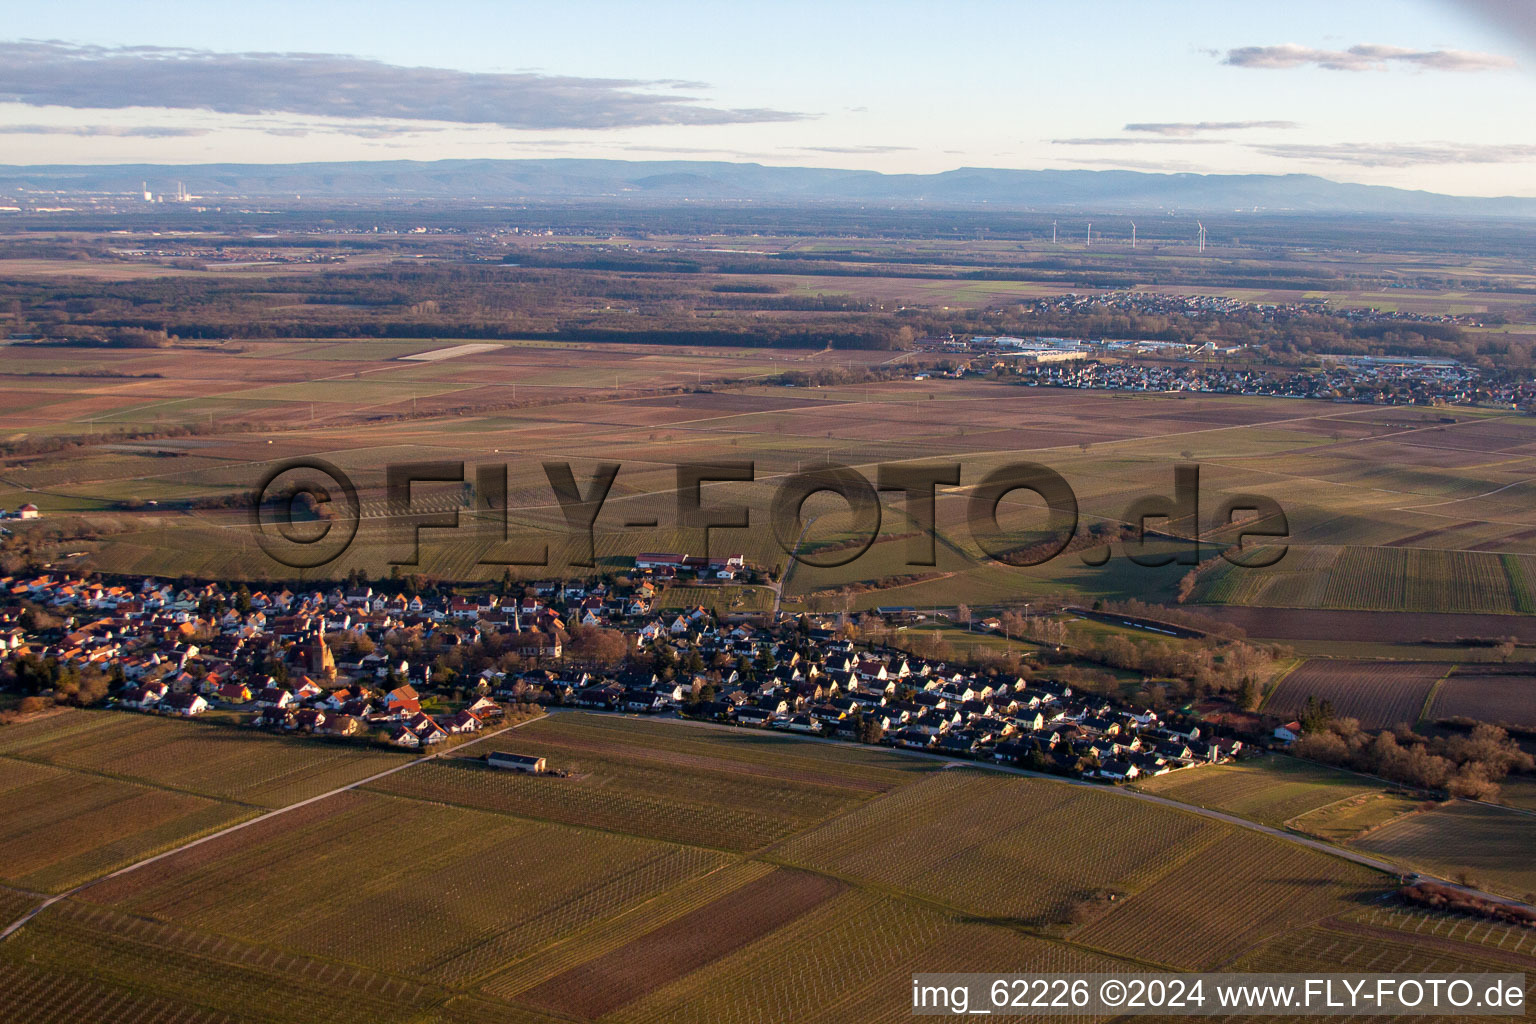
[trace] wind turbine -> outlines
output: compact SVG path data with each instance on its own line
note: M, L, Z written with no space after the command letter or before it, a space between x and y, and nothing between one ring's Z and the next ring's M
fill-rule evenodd
M1091 247L1092 230L1092 225L1090 221L1087 226L1085 247Z
M1053 244L1057 244L1057 222L1053 219L1053 233L1052 240Z
M1202 253L1205 251L1206 239L1206 230L1201 222L1196 221L1199 229L1198 238L1198 251Z
M1136 224L1131 220L1132 235L1131 235L1133 251L1137 247Z

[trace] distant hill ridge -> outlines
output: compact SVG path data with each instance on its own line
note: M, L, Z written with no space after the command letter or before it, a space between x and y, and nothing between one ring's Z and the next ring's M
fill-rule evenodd
M703 161L491 160L391 161L273 164L0 166L0 191L15 193L19 189L71 189L132 193L146 180L154 191L169 191L182 180L190 192L216 200L219 196L450 199L494 202L604 199L656 203L687 201L748 201L764 203L919 203L941 206L991 205L1006 209L1231 211L1256 209L1268 213L1344 212L1365 214L1536 218L1536 198L1480 198L1337 182L1311 175L1153 173L1117 170L1016 170L966 167L934 174L889 174L867 171Z

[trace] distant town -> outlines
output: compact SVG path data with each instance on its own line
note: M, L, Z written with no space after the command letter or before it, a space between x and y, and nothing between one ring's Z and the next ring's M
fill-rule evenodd
M921 339L920 349L949 356L938 376L990 375L1025 385L1115 391L1170 393L1186 392L1293 398L1396 405L1468 405L1527 410L1536 402L1536 382L1527 375L1474 367L1448 357L1327 354L1313 357L1314 369L1259 365L1244 346L1153 340L1123 340L993 336L951 337Z

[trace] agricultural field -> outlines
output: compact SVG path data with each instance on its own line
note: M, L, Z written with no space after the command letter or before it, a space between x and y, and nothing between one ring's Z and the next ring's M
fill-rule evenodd
M328 814L286 814L256 837L238 833L171 858L166 875L124 876L85 891L84 899L118 910L382 971L463 982L543 943L594 913L614 914L724 863L721 857L708 851L582 831L422 801L353 792L333 799ZM367 863L370 869L343 893L330 892L323 907L315 908L314 874L286 868L309 857ZM258 889L238 881L253 872L266 880Z
M328 749L210 726L114 712L61 710L0 731L0 789L9 809L0 826L0 882L28 891L59 892L146 857L252 817L269 807L308 797L403 761L393 754L376 761L339 748Z
M207 798L0 756L0 797L8 808L0 823L0 881L31 891L58 892L132 862L254 815L256 809Z
M1529 901L1536 892L1536 862L1529 854L1536 846L1536 815L1494 805L1459 801L1435 810L1398 819L1366 835L1354 844L1361 850L1386 856L1454 880L1463 876L1474 881L1479 887Z
M1290 828L1334 843L1346 843L1406 816L1432 809L1438 804L1435 800L1422 794L1398 790L1385 790L1365 793L1301 814L1287 823Z
M1136 789L1188 803L1229 813L1278 828L1299 817L1340 802L1383 793L1390 788L1387 784L1348 772L1289 757L1270 754L1262 758L1169 773L1136 782Z
M1174 708L1222 683L1268 685L1266 713L1287 721L1315 696L1371 728L1468 716L1536 728L1536 420L1490 364L1529 376L1536 274L1521 225L1207 211L1196 248L1191 215L1140 213L1143 247L1126 246L1118 216L1089 245L1055 238L1055 213L996 209L773 208L756 202L667 206L681 184L662 177L643 202L398 203L321 211L324 202L130 206L121 232L107 212L11 210L0 251L0 507L40 506L40 522L5 521L4 570L213 579L308 592L350 573L430 585L630 576L640 551L743 555L766 585L663 583L656 616L702 605L724 619L780 610L846 618L873 640L868 611L907 605L925 618L880 639L949 644L942 661L1031 659L1018 673ZM6 1024L833 1024L908 1021L912 971L1345 970L1536 971L1536 932L1398 902L1396 874L1345 860L1352 851L1518 896L1535 890L1536 780L1508 779L1499 806L1450 802L1278 754L1179 771L1126 789L756 730L560 710L434 757L229 727L238 713L222 707L194 722L116 711L61 711L0 728L0 929L58 896L0 945L0 1019ZM1212 356L1207 368L1311 373L1334 352L1450 354L1476 366L1494 402L1439 405L1459 384L1422 392L1334 376L1299 399L1162 388L1207 355L1097 353L1106 366L1147 368L1145 390L1112 392L1025 382L991 353L935 343L947 333L1208 338L1263 346ZM314 517L347 519L342 494L356 483L357 538L331 563L297 570L258 543L250 491L295 459L323 459L345 475ZM900 489L880 490L872 544L841 496L811 495L786 539L769 519L777 487L810 468L846 467L874 485L889 464L959 466L960 482L937 487L932 538ZM983 477L1018 463L1045 465L1071 485L1079 545L1037 566L1012 566L996 554L1047 542L1045 508L1027 487L984 505ZM1249 537L1276 565L1242 569L1217 556L1242 533L1223 506L1256 494L1282 506L1285 535ZM686 526L685 463L750 464L755 479L699 486L705 509L749 512L747 527ZM466 477L410 487L412 508L459 520L413 534L385 487L393 465L463 463ZM1063 608L1135 600L1189 614L1189 637L1077 619ZM1062 650L955 627L962 602L976 619L1028 610L1068 625ZM583 495L601 466L620 467L589 536L569 523L548 468L566 463ZM1199 468L1198 511L1146 515L1188 464ZM497 750L544 756L556 773L499 772L482 755ZM381 643L460 665L439 634L414 647L405 628ZM1206 616L1246 630L1259 671ZM506 510L478 483L485 469L506 470ZM811 555L864 551L844 564L795 563L792 548ZM1285 306L1228 310L1190 295ZM1004 543L982 548L989 514Z
M823 875L777 870L762 876L612 950L571 968L519 994L519 1001L565 1015L597 1019L798 920L847 890L839 881Z
M1324 971L1329 972L1456 973L1503 973L1527 971L1531 946L1528 941L1523 950L1503 949L1458 937L1473 931L1492 931L1507 942L1507 933L1487 923L1442 915L1416 921L1424 930L1418 931L1393 926L1411 919L1406 916L1395 921L1387 912L1364 912L1287 933L1245 953L1231 964L1233 970L1260 972Z
M1205 847L1101 918L1073 932L1074 940L1107 952L1156 960L1169 966L1189 970L1208 969L1229 959L1235 950L1348 909L1381 878L1372 871L1305 848L1245 830L1236 831ZM1309 884L1298 888L1297 878L1309 878Z
M1438 913L1429 909L1408 905L1364 909L1341 918L1340 923L1394 931L1409 935L1437 939L1444 943L1459 943L1470 947L1466 952L1473 953L1479 946L1495 957L1501 954L1519 956L1536 954L1536 930L1460 915Z
M1428 652L1438 650L1455 660L1475 661L1482 657L1497 659L1500 655L1494 650L1454 644L1456 638L1494 639L1513 636L1524 644L1536 642L1536 617L1359 611L1229 606L1200 606L1200 613L1237 626L1253 637L1293 642L1319 641L1407 649ZM1526 648L1520 648L1515 657L1530 658ZM1441 646L1422 645L1423 640L1437 641Z
M965 916L947 914L930 907L872 893L854 892L837 898L768 937L715 963L703 978L692 974L645 996L614 1013L609 1019L626 1024L708 1024L741 1018L740 1008L752 1007L754 1020L786 1024L802 1021L830 1024L850 1020L893 1022L910 1019L909 975L920 970L985 971L988 963L1006 962L1021 971L1053 972L1126 970L1129 964L1089 950L1047 942ZM890 981L903 978L902 992Z
M378 576L401 553L384 504L383 469L388 463L444 458L509 467L511 542L503 544L465 485L421 485L412 492L422 510L459 512L460 528L422 532L420 573L452 579L499 579L509 552L548 545L550 568L515 569L522 575L620 573L640 550L703 551L704 532L676 526L675 468L679 461L751 460L757 483L707 485L709 504L747 504L751 528L710 530L711 550L740 552L764 569L783 571L791 564L765 524L776 481L805 467L843 462L872 477L877 463L926 458L961 461L967 483L1008 461L1036 460L1062 473L1079 495L1081 525L1118 523L1138 496L1168 493L1172 461L1201 464L1202 508L1213 508L1227 492L1283 493L1293 535L1287 556L1271 570L1240 570L1222 563L1201 572L1193 598L1204 612L1259 612L1252 635L1323 643L1307 653L1413 657L1413 649L1326 647L1340 620L1286 622L1322 609L1375 609L1408 614L1383 626L1406 640L1531 634L1531 535L1518 510L1536 435L1520 418L1467 409L1449 426L1427 411L1208 395L1107 394L1019 388L988 381L897 380L792 389L761 385L761 378L788 369L866 366L889 354L519 341L297 340L236 341L199 347L195 376L176 350L28 349L15 381L32 429L96 431L197 422L199 436L148 441L105 438L72 451L20 461L0 476L0 505L34 500L57 528L76 525L83 536L57 547L74 565L124 573L262 579L292 578L255 543L243 509L166 509L166 503L238 497L278 460L317 453L352 475L360 490L362 527L348 551L323 569L300 572L301 582L360 570ZM783 586L786 610L864 611L884 604L1001 609L1039 598L1174 600L1186 568L1135 566L1119 552L1100 568L1070 554L1028 569L987 559L971 535L966 490L939 489L937 566L909 565L910 521L900 494L885 494L880 539L858 560L836 569L796 565ZM601 461L623 467L595 527L595 567L572 566L584 546L571 541L540 464L569 458L580 481ZM855 540L838 499L819 495L808 504L804 550ZM727 612L760 612L773 604L767 589L722 589L664 594L663 604L707 603ZM1000 521L1027 541L1041 525L1021 491L1005 501ZM83 407L69 374L141 374L81 378L97 397ZM455 359L413 359L470 344ZM229 416L251 421L240 431L217 429Z
M1422 718L1426 702L1437 682L1447 674L1450 667L1444 664L1426 663L1370 662L1320 659L1311 659L1283 678L1266 701L1262 709L1269 714L1290 719L1301 713L1308 697L1329 701L1338 716L1355 718L1367 729L1389 728L1404 722L1412 724Z
M45 719L24 734L12 737L9 729L0 734L0 753L16 758L253 807L277 807L322 793L403 763L407 755L342 743L330 744L294 737L281 737L200 723L193 725L164 718L110 711L80 711Z
M1526 776L1510 776L1501 783L1499 801L1504 805L1527 811L1536 812L1536 777Z
M1246 569L1222 563L1204 577L1196 599L1213 604L1439 613L1457 615L1526 615L1536 611L1531 597L1536 579L1536 559L1524 554L1411 547L1318 546L1293 548L1271 569Z
M1520 418L1467 409L1448 427L1428 412L1234 396L1094 393L1022 388L985 380L894 380L794 389L763 385L761 379L791 369L856 368L892 358L888 353L709 348L533 341L472 342L457 358L422 361L411 357L459 349L461 342L293 339L202 343L190 360L185 351L27 348L10 369L17 429L93 434L82 447L18 461L0 475L0 506L33 500L51 520L89 533L58 551L110 572L273 579L292 575L256 546L243 509L167 508L169 503L238 498L281 459L320 454L356 480L363 509L360 533L348 552L311 576L324 579L360 569L378 575L399 552L384 508L383 469L392 462L447 459L509 467L512 544L549 545L552 570L518 569L524 575L623 571L639 550L702 551L703 532L676 526L675 464L685 461L752 461L757 483L707 485L710 504L744 503L753 511L751 528L711 530L713 551L738 551L768 570L788 565L765 520L776 482L800 469L841 462L872 477L877 463L922 458L962 462L962 490L939 489L938 566L908 565L909 520L900 494L886 494L880 541L854 563L834 569L797 566L784 590L791 610L816 604L816 593L851 586L853 611L884 604L1002 606L1050 594L1172 600L1186 569L1136 566L1120 555L1095 568L1071 554L1024 570L984 558L969 529L965 487L996 467L1025 458L1061 472L1078 495L1082 525L1120 523L1137 497L1170 492L1172 462L1200 463L1203 509L1230 493L1283 493L1292 533L1288 554L1271 570L1242 570L1221 563L1202 572L1193 599L1210 608L1376 609L1505 619L1461 636L1528 632L1536 523L1519 514L1536 435ZM460 529L424 531L420 572L455 579L499 579L506 552L463 485L422 485L415 500L422 510L461 511ZM596 526L596 567L571 566L573 548L540 464L570 459L580 481L600 462L623 467ZM804 550L853 540L837 498L811 501ZM1021 491L1005 501L1001 520L1024 541L1041 525ZM139 440L110 434L158 427L198 427L197 436ZM727 598L735 611L762 610L766 591L740 591ZM1449 618L1428 632L1454 636Z
M728 898L768 877L778 877L776 867L757 860L737 860L674 887L664 900L651 900L610 917L599 917L552 942L535 953L513 961L481 982L478 990L496 999L513 999L526 990L543 989L556 979L567 978L586 964L654 935L708 906L717 914L730 914Z
M1047 931L1072 923L1079 915L1101 911L1109 897L1139 890L1190 857L1229 838L1230 828L1151 804L1129 802L1076 787L1020 784L1018 780L975 771L951 770L837 819L768 852L775 861L830 872L855 882L896 888L991 919ZM1107 848L1102 841L1106 829L1114 829L1123 839Z
M483 767L476 758L454 758L391 776L369 787L379 791L655 838L743 852L759 849L897 786L931 766L892 757L889 769L868 764L848 766L833 754L807 757L807 746L769 734L724 733L720 738L662 729L618 732L597 716L558 714L482 744L483 751L537 749L552 767L570 772L571 778L528 777ZM646 742L648 734L663 739L660 749Z
M42 901L37 894L15 890L4 886L0 886L0 916L9 921L15 919Z
M1514 725L1529 729L1536 728L1536 674L1511 672L1489 666L1486 670L1470 667L1459 668L1442 682L1436 691L1427 716L1433 720L1462 717L1490 723Z
M751 586L719 585L700 586L670 585L662 589L655 602L656 610L683 610L703 606L722 618L731 615L772 611L773 603L773 591L767 587Z
M751 1004L772 1022L906 1019L906 976L915 970L1118 971L1152 962L1187 968L1221 965L1306 928L1332 928L1391 887L1389 877L1245 829L1089 787L955 767L886 750L802 740L782 735L604 715L557 713L487 741L486 747L540 753L571 776L543 779L485 768L468 752L412 765L383 779L246 825L138 870L90 885L40 914L0 947L0 971L16 1021L46 1021L63 998L76 1019L164 1019L175 1006L187 1021L484 1024L596 1020L625 1024L732 1020L731 1008ZM93 715L71 712L0 731L9 796L52 774L84 771L51 761L111 749L121 738ZM1211 776L1233 806L1271 817L1361 790L1317 770L1255 766L1254 778L1282 778L1281 795L1265 800L1254 780ZM0 889L0 906L17 915L36 899L16 888ZM225 731L199 722L165 722L187 736ZM1406 934L1394 939L1409 951L1429 940ZM329 749L314 742L303 748L325 762ZM114 787L149 788L147 783L113 778ZM1239 900L1253 913L1226 913Z
M447 997L441 987L287 952L67 900L50 909L0 947L0 978L5 979L7 1015L10 1020L56 1024L78 1020L149 1021L174 1020L198 1024L235 1021L241 1024L287 1024L294 1021L324 1021L339 1024L407 1024Z

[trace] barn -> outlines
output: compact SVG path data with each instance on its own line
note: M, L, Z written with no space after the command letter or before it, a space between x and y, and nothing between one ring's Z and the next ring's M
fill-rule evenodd
M486 759L488 764L492 767L530 773L543 773L546 769L546 761L544 757L497 751L490 753Z

